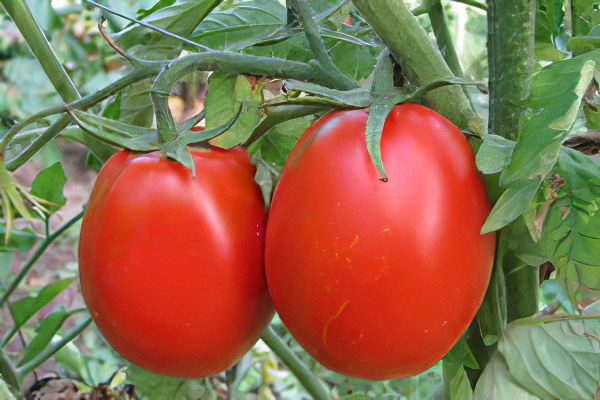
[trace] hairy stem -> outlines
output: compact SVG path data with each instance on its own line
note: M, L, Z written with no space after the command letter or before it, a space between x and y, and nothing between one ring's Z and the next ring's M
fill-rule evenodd
M454 75L443 58L440 52L403 0L354 0L353 3L390 49L395 57L402 65L407 76L415 85L420 86L432 80L451 77ZM462 88L452 87L444 87L436 90L426 97L426 103L456 124L460 129L467 129L477 134L481 135L485 129L481 117L476 113Z
M525 101L530 93L535 63L534 52L535 17L535 0L488 0L488 50L489 78L489 132L513 140L517 139L520 122L526 110ZM503 255L502 263L506 285L506 297L508 322L535 314L538 310L538 268L527 266L512 254L508 253ZM510 233L511 226L504 229Z
M489 121L488 128L489 132L513 140L517 138L519 123L525 109L524 102L529 94L535 65L534 52L535 2L531 0L509 0L505 1L489 0L488 5L488 50L489 78Z
M271 349L277 356L293 373L302 385L315 400L331 400L331 394L325 383L316 376L293 352L275 331L271 326L268 326L261 336L261 338Z
M300 22L303 28L310 47L320 68L322 74L326 75L331 81L336 83L336 87L343 90L350 90L359 86L354 80L347 76L335 65L326 48L323 40L319 33L319 27L316 22L316 18L312 9L306 0L291 0L292 7Z
M71 120L70 115L64 114L41 135L34 140L31 144L24 149L17 155L9 160L6 160L6 167L8 171L13 171L22 165L28 160L50 141L57 136L70 124Z

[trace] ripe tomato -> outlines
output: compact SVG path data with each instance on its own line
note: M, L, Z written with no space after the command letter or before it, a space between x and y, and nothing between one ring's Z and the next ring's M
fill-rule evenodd
M328 114L306 131L290 154L272 201L266 238L266 267L268 284L275 308L284 323L302 346L326 367L344 374L367 379L385 379L408 376L425 370L439 360L459 338L474 316L482 300L489 280L493 259L495 239L494 234L480 235L480 229L489 212L489 203L468 142L457 128L436 112L418 105L406 104L395 107L386 120L382 136L382 158L390 181L381 182L365 148L366 110L342 111Z
M214 149L193 152L196 168L196 178L181 164L162 158L159 153L137 155L124 151L115 154L106 164L98 176L82 226L79 250L79 263L82 292L93 319L106 340L129 361L158 374L190 378L210 375L226 369L250 349L272 317L273 311L267 288L264 270L264 229L266 214L260 190L253 179L255 170L243 148L228 150Z

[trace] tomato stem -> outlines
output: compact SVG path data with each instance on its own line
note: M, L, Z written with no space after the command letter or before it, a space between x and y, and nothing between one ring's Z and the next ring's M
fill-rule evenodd
M311 396L316 400L331 400L331 394L329 389L324 382L313 373L296 355L270 325L263 331L261 338L287 367L291 370L294 375Z
M343 90L349 90L359 87L358 83L343 73L334 63L325 46L324 41L319 33L319 27L317 24L313 9L311 8L306 0L291 0L291 5L294 12L297 16L303 28L310 47L319 65L320 70L322 74L327 76L331 81L336 83L336 87Z
M446 63L441 53L404 1L392 0L354 0L353 3L389 48L396 59L402 61L403 69L410 81L418 87L430 81L451 77L453 73ZM429 106L449 119L461 129L468 129L480 136L484 130L483 120L475 111L463 88L451 87L436 89L432 94L424 97Z

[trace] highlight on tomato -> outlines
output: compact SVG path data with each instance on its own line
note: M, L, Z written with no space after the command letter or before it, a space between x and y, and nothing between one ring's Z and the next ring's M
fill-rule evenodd
M208 376L228 368L252 347L272 317L273 311L267 288L264 270L264 236L266 212L260 190L254 180L255 169L243 148L227 150L212 148L192 151L197 176L181 164L161 157L161 153L138 154L122 150L111 157L98 176L82 226L79 253L81 287L86 304L97 326L107 342L129 361L158 374L189 378Z
M283 322L300 344L323 365L340 373L367 379L388 379L413 375L428 369L446 354L468 326L482 301L490 276L494 252L495 234L480 235L480 230L489 212L489 204L483 183L475 167L473 153L463 134L443 116L423 106L406 104L396 106L388 116L383 129L381 147L383 161L389 181L381 181L364 144L367 110L335 111L320 119L305 132L288 158L271 204L266 241L266 269L269 288L275 308Z

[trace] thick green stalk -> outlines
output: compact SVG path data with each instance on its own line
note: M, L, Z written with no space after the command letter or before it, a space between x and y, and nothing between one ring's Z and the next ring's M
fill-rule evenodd
M441 3L437 2L431 6L428 12L434 34L436 38L438 46L449 67L455 76L460 77L464 76L455 48L454 43L445 20L445 14Z
M526 110L525 101L530 93L535 63L534 48L535 20L535 0L488 0L488 53L489 75L489 132L513 140L517 139L520 123ZM538 310L538 268L526 266L510 253L505 253L501 261L504 272L506 287L506 297L508 322L535 314ZM510 234L510 226L504 229Z
M35 56L40 63L45 72L51 82L65 102L70 102L79 98L80 96L75 86L35 20L25 0L1 0L4 7L15 23L32 50Z
M433 80L454 76L443 58L439 50L403 0L354 0L353 3L390 49L398 61L402 64L404 71L411 82L419 87ZM476 113L462 88L452 87L438 88L426 97L427 104L445 116L462 129L467 129L480 136L485 130L481 117Z
M261 338L271 349L284 364L288 367L311 396L316 400L331 400L331 394L325 383L316 376L293 352L274 330L270 325L262 334Z
M65 346L77 337L85 328L91 324L92 319L88 317L81 322L67 334L57 342L49 346L29 362L17 368L17 373L21 378L31 372L46 361Z
M9 297L19 285L36 262L43 254L49 245L76 222L83 217L85 211L82 211L61 226L48 236L37 246L32 255L22 267L20 271L7 288L0 299L0 308L5 304Z
M529 94L535 65L534 46L535 18L535 0L488 0L488 53L489 75L489 121L488 128L489 132L513 140L517 138L519 123L525 108L523 103Z

